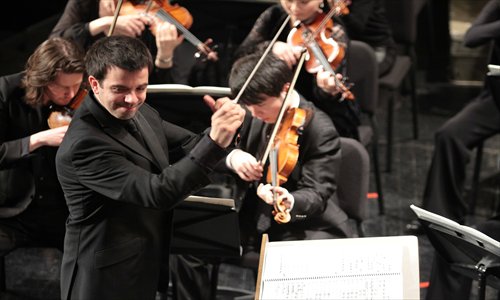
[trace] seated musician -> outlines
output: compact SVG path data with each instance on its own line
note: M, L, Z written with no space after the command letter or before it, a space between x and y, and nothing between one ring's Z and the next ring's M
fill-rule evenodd
M285 184L279 187L272 187L269 183L265 183L267 166L261 166L261 156L269 142L266 136L274 126L292 80L293 72L287 63L270 53L264 60L242 94L239 100L251 112L246 117L240 132L240 140L236 149L232 150L226 160L226 167L237 175L246 188L238 199L241 236L245 252L252 249L259 250L261 233L268 233L270 241L283 240L301 240L351 237L351 231L347 223L347 216L338 205L336 193L336 179L340 165L341 152L339 136L330 118L310 102L300 97L296 91L292 91L286 102L286 109L299 108L308 114L299 137L299 149L298 160ZM261 56L259 53L240 58L234 63L228 82L233 93L238 93ZM284 205L291 218L288 223L273 221L273 189L277 192L279 200L283 200Z
M51 38L41 42L28 59L25 69L21 72L0 77L0 256L4 256L16 248L29 246L55 247L62 251L65 231L65 224L68 214L63 192L57 178L55 163L55 156L59 146L69 126L50 126L48 120L54 111L52 107L68 107L78 93L83 80L85 69L83 54L76 45L69 41L59 38Z
M208 64L212 59L204 60L205 63L198 62L193 56L198 50L180 35L176 26L156 16L157 6L153 6L149 14L144 14L147 5L140 1L124 1L115 23L114 16L118 0L69 0L62 15L49 36L57 36L66 38L74 41L84 49L88 49L95 41L109 34L110 28L113 28L112 35L121 35L141 38L153 55L154 61L154 68L150 75L150 83L157 83L198 84L189 82L190 77L197 78L203 75L198 74L203 66L207 68L214 64ZM188 11L181 16L185 18L192 18ZM185 20L181 19L179 24L183 24ZM162 1L169 6L168 1ZM184 7L178 9L184 12ZM205 79L196 79L202 81Z

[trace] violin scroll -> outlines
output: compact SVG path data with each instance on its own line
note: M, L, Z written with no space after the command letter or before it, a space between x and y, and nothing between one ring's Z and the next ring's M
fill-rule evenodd
M291 220L291 216L288 210L288 209L281 199L277 199L274 203L274 208L273 212L274 218L275 221L280 224L287 223Z

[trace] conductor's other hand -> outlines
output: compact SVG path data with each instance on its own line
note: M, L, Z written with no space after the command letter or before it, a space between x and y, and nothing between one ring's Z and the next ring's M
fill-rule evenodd
M204 98L205 102L214 112L211 118L211 129L209 135L220 147L226 148L231 142L236 132L241 125L243 121L245 113L244 109L240 105L236 104L227 97L221 98L216 101L211 97L205 94Z
M246 181L253 181L258 180L262 177L263 169L260 163L256 159L255 157L248 153L239 149L235 149L229 154L227 159L229 167L237 173L240 178Z

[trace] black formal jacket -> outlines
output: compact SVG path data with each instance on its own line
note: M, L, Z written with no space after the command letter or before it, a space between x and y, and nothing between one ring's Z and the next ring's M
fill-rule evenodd
M62 229L64 229L64 222L67 216L67 212L63 194L56 176L55 163L55 154L58 148L52 147L41 147L31 153L29 151L29 145L30 135L48 129L47 119L50 112L48 107L39 107L33 108L24 102L25 90L21 86L21 81L24 76L24 72L0 77L0 218L17 217L22 214L24 221L34 224L41 222L55 224L59 222ZM25 213L29 206L31 212ZM36 201L36 205L29 205Z
M57 172L64 191L69 209L61 274L62 299L154 299L160 278L164 279L170 240L172 208L191 193L209 182L208 174L214 164L224 157L226 152L215 144L206 134L199 137L184 129L162 120L156 111L146 104L142 106L136 116L139 126L148 148L143 147L123 126L123 122L113 117L98 102L93 95L89 95L77 111L56 157Z
M338 206L336 177L338 176L341 159L340 138L330 118L310 102L301 99L299 107L308 111L308 119L299 138L299 155L297 163L286 183L282 185L294 196L295 203L291 213L291 222L284 224L279 224L272 220L272 206L265 204L268 208L265 213L271 220L271 229L279 235L275 236L269 235L270 240L280 239L285 235L292 239L308 239L307 231L325 231L336 237L350 237L351 232L346 225L347 214ZM255 118L247 117L242 127L239 148L253 155L259 160L265 147L263 133L270 126ZM251 188L244 193L240 193L237 200L242 201L241 208L239 212L243 239L248 232L262 233L256 232L257 220L262 212L257 203L264 203L256 194L256 190ZM248 241L242 240L244 244Z

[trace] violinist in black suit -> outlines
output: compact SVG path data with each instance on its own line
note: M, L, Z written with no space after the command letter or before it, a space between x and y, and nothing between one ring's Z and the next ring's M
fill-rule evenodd
M61 38L51 38L40 44L29 58L23 72L0 77L0 257L20 246L47 246L62 249L65 229L65 223L68 213L63 194L56 175L55 160L56 151L66 132L67 126L49 128L48 120L54 106L67 106L79 91L85 71L83 54L75 44Z
M296 91L292 91L284 104L285 98L293 76L292 70L285 61L278 58L273 54L269 54L258 69L258 74L252 78L239 100L251 113L246 116L240 133L241 137L238 147L227 156L225 167L237 175L244 188L240 194L241 207L239 211L241 236L244 251L260 249L260 238L263 233L268 233L270 241L283 240L301 240L351 237L352 233L347 223L347 214L339 207L336 191L337 187L336 180L339 172L341 153L339 136L330 118L310 102L302 98ZM285 184L275 188L266 182L267 166L261 166L262 156L269 141L268 135L276 123L281 106L285 104L285 109L300 108L307 114L302 130L298 131L299 143L298 159ZM238 93L259 59L262 55L258 54L241 57L233 66L229 79L231 89L234 94ZM273 190L276 191L291 218L288 222L274 221Z
M104 37L93 44L87 53L86 64L91 92L75 114L56 158L57 173L66 197L69 213L66 230L61 276L62 299L155 299L157 289L168 282L168 260L172 215L172 208L189 195L209 182L209 174L217 162L226 156L225 148L231 143L234 133L241 125L244 114L243 108L229 101L220 101L210 104L215 111L212 117L212 126L207 134L196 135L184 129L162 120L157 112L145 103L149 75L153 62L150 52L144 44L136 38L121 36Z

